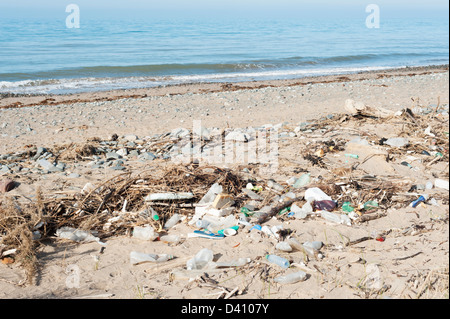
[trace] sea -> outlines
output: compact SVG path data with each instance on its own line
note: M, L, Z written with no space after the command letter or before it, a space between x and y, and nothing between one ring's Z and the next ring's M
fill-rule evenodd
M79 28L69 28L65 19L43 19L38 17L25 19L5 18L0 20L0 94L63 94L121 89L143 88L190 83L215 82L233 82L298 78L317 75L344 74L391 68L449 64L449 23L447 19L421 18L383 19L378 28L368 27L365 17L358 19L244 19L213 19L166 18L156 19L81 19Z

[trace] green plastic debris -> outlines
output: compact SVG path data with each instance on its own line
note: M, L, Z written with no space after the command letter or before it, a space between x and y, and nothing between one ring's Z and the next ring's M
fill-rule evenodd
M378 209L379 207L378 203L375 201L369 201L364 204L364 210L368 211Z
M349 213L354 211L355 208L351 206L351 202L344 202L342 206L342 210L345 212Z
M292 207L286 207L280 211L278 215L282 215L286 213L290 212L291 208Z
M346 157L355 158L353 159L358 159L359 157L359 155L353 154L345 154Z

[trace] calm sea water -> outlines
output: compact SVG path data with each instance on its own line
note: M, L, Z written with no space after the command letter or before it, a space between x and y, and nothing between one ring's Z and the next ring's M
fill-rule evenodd
M379 29L366 28L365 19L308 21L279 20L192 20L186 19L150 21L142 20L81 20L81 27L77 29L66 29L65 20L26 20L3 19L0 23L0 93L64 93L145 87L183 83L221 81L237 81L296 78L311 75L345 73L394 67L445 64L449 63L449 41L448 20L418 19L399 19L383 20Z

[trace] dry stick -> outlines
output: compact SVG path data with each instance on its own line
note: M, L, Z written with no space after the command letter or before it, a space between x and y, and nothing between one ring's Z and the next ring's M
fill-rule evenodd
M351 246L365 241L373 239L372 237L364 237L357 239L346 243L346 246Z
M363 215L360 217L358 219L359 222L364 222L377 219L383 217L387 215L384 213L374 213L372 214L367 214Z
M419 252L418 252L412 255L398 258L394 258L393 260L397 261L401 260L405 260L411 258L412 258L422 253L421 251Z
M278 213L279 213L279 211L291 205L295 202L300 200L303 199L303 195L302 197L296 197L296 198L282 203L272 208L268 213L261 215L257 221L257 224L261 224L265 222Z

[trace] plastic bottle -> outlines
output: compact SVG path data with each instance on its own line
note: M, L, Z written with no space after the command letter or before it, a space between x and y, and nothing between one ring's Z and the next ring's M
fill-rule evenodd
M205 248L201 250L192 258L193 259L188 260L186 266L187 266L187 270L191 270L200 269L204 268L207 264L213 260L213 253L210 249Z
M179 214L177 213L176 213L165 223L164 228L165 229L169 229L176 225L180 220L181 219Z
M152 241L158 238L159 234L154 231L153 227L149 226L151 225L147 225L143 227L138 226L134 227L132 236L134 238L148 241Z
M320 213L323 218L329 221L334 222L340 224L341 222L341 217L336 214L329 212L325 211L321 211Z
M268 255L270 254L266 255L266 259L271 263L273 263L283 268L289 268L290 264L288 260L282 257L275 255Z
M297 180L294 184L293 187L297 189L305 186L309 184L310 182L310 178L311 174L310 173L306 173L301 176Z
M155 254L147 254L134 251L133 250L130 254L130 264L135 265L146 262L154 262L158 263L167 261L173 259L172 255L163 254L159 255Z
M317 210L323 210L330 211L334 210L337 205L337 204L335 201L331 200L323 200L319 201L315 201L314 204L314 205Z
M278 250L286 252L291 252L293 250L289 243L284 241L282 242L278 242L275 247Z
M310 242L307 242L303 243L303 246L306 247L310 247L314 249L319 250L322 248L323 244L323 242L319 241L314 241Z
M212 266L215 268L237 267L241 267L244 266L250 262L252 260L249 258L238 258L240 259L233 260L229 262L218 262L213 264Z
M160 237L160 241L173 244L177 244L181 241L181 237L177 235L165 235Z
M210 222L204 219L198 219L196 223L196 227L200 229L204 228L206 229L210 224Z
M297 272L282 276L277 276L279 277L274 278L274 281L281 284L291 284L306 280L307 275L305 272L301 271L300 271L298 272Z

